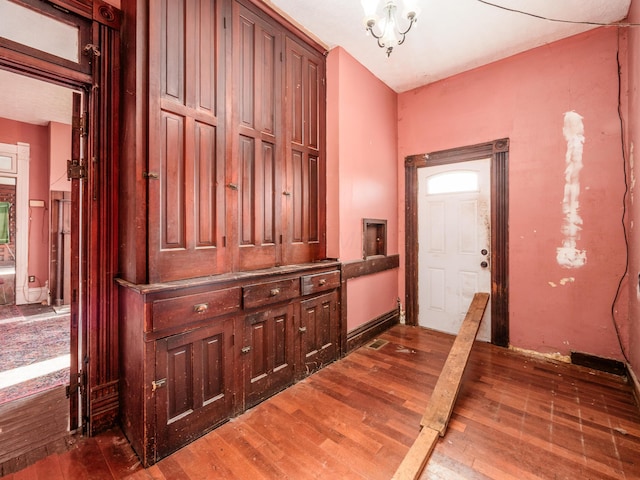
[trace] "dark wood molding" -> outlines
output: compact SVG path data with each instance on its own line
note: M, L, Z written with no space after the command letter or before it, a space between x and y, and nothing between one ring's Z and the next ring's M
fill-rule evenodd
M90 125L93 139L90 143L90 157L94 160L88 164L87 194L90 202L87 208L87 268L91 274L87 283L88 347L87 352L89 357L87 387L88 433L92 435L111 427L118 417L118 388L119 382L117 288L113 280L117 267L118 231L117 218L119 191L118 173L119 157L119 136L120 65L119 61L120 39L119 32L103 24L94 24L99 33L101 53L94 63L94 79L101 87L91 100Z
M405 159L405 236L405 299L406 321L409 325L418 325L418 245L416 240L418 233L418 191L417 168L455 163L486 158L491 158L491 215L492 227L491 250L492 266L491 273L492 343L501 346L508 346L509 342L508 277L508 158L509 138L504 138L493 141L464 147L408 156Z
M380 316L358 327L347 334L346 342L347 346L346 351L348 353L370 341L383 332L395 325L399 323L399 310L395 309Z
M400 267L399 266L399 254L395 254L395 255L372 257L362 260L347 262L343 264L343 279L350 279L368 275Z
M491 177L491 220L492 224L491 243L491 277L492 290L491 295L492 343L505 347L509 345L508 279L508 163L508 151L499 151L492 154Z
M459 148L455 148L423 154L407 156L405 159L405 166L413 166L417 168L455 163L459 162L483 159L500 152L508 152L509 144L509 139L505 138L491 142L487 142Z
M405 306L406 322L409 326L418 324L418 261L418 246L416 241L418 233L418 197L417 162L407 158L405 165L405 187L406 191L405 196Z
M115 29L119 29L121 25L121 19L122 15L120 10L109 4L101 0L94 0L93 3L92 19L97 22Z

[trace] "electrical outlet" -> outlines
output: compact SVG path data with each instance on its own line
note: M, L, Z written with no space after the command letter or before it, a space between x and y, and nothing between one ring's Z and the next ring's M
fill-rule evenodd
M35 282L35 277L34 275L30 275L28 278L29 283L31 283Z

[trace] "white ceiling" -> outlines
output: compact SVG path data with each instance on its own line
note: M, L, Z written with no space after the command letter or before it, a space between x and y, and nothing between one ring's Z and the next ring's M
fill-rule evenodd
M595 27L548 21L486 5L477 0L416 0L421 10L417 23L407 35L405 43L395 48L389 59L373 38L367 35L362 21L364 14L359 0L265 0L312 34L329 48L341 46L387 85L397 92L403 92L438 80ZM627 16L631 0L488 0L493 3L549 18L587 22L608 23L620 21ZM398 11L403 12L400 4Z
M372 37L366 35L362 21L363 13L359 0L265 0L309 32L329 49L340 45L394 91L402 92L589 29L595 27L547 21L489 6L477 0L417 0L422 10L415 28L410 31L404 44L395 48L389 59ZM25 77L18 77L0 69L0 116L20 121L44 125L50 120L70 124L71 110L71 94L69 90ZM626 17L631 0L490 0L494 3L546 17L567 20L607 23L619 21Z
M0 117L38 125L46 125L51 121L67 124L71 124L72 114L72 90L60 86L11 73L0 69Z

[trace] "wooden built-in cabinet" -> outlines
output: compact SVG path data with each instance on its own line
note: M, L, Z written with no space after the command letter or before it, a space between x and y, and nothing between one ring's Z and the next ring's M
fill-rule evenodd
M339 290L341 278L339 262L323 262L159 284L137 285L120 280L120 309L122 313L122 427L144 464L148 466L233 416L251 407L336 359L340 353Z
M324 231L325 165L324 151L325 109L325 60L322 49L308 43L269 15L263 2L247 0L170 0L152 1L123 2L127 18L137 20L135 41L140 51L147 52L148 61L143 66L125 62L125 69L134 70L127 92L137 91L139 104L129 106L132 125L124 128L127 136L134 127L141 155L146 144L144 163L139 155L129 160L141 164L134 172L126 165L121 182L130 199L121 208L122 228L133 229L123 233L126 244L121 246L121 277L134 283L159 282L321 260L326 252ZM147 209L146 227L141 224L143 219L134 205ZM147 119L146 125L134 124L134 119ZM148 26L141 23L140 15L148 16Z
M149 465L198 436L337 358L341 350L340 263L325 259L325 61L323 49L258 0L133 0L123 2L123 99L120 223L119 322L122 428L145 465Z

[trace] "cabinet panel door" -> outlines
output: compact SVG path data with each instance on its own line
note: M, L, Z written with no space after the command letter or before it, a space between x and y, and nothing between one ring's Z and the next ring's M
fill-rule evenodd
M209 430L230 416L233 408L233 346L232 342L233 326L233 319L212 320L212 325L183 334L156 341L156 381L165 382L154 391L157 423L157 436L156 459L161 458Z
M326 191L325 178L325 160L321 154L324 149L323 142L325 128L324 118L325 114L324 101L324 58L316 52L305 47L291 38L286 38L285 87L285 129L287 133L285 150L286 164L286 188L290 194L286 199L285 218L286 218L283 251L285 264L302 263L323 257L326 249L324 236L325 210L323 199Z
M243 358L243 372L245 392L244 401L244 408L249 408L293 383L295 376L294 327L293 305L287 305L250 314L245 318L244 329L244 342L242 346Z
M224 195L225 166L224 155L224 64L218 52L223 52L222 2L211 0L163 0L149 3L149 153L147 177L149 197L149 282L159 282L225 272L231 268L225 253L225 238L226 233Z
M282 107L281 103L282 77L280 60L282 36L278 27L234 1L233 6L233 82L237 87L237 94L234 99L232 148L235 153L231 156L237 163L236 168L231 172L232 182L238 189L229 193L233 212L237 212L236 231L238 249L237 270L247 270L271 267L281 263L281 234L282 174L284 168L282 160L281 115Z
M301 302L301 317L300 321L301 337L301 375L314 371L337 358L338 352L339 327L337 303L337 291L327 294L312 298Z

